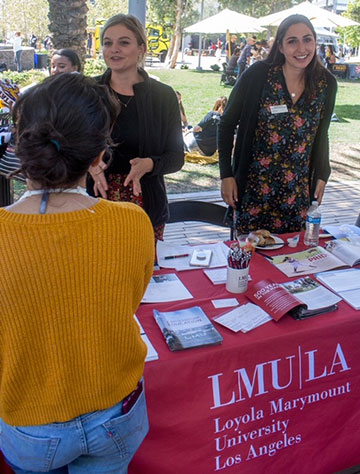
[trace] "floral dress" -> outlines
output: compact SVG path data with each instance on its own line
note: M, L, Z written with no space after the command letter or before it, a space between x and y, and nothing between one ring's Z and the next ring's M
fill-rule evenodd
M309 170L311 151L318 127L323 114L326 95L326 80L320 81L316 92L312 98L306 99L304 93L294 105L287 89L281 66L277 66L269 69L268 75L260 101L257 123L252 150L253 154L243 198L236 212L236 227L241 233L263 228L275 233L281 233L297 231L303 229L309 202ZM277 109L273 106L283 106Z

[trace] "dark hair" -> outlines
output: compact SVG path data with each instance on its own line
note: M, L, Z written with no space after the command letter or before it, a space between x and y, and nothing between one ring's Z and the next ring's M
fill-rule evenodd
M81 63L79 58L76 52L70 49L61 49L54 51L54 52L52 56L57 55L63 56L67 57L70 61L72 65L77 67L77 71L81 71Z
M90 166L103 150L107 150L110 143L111 128L118 114L118 105L110 95L106 87L98 84L92 79L79 74L65 73L47 78L41 83L30 89L22 96L17 101L13 111L13 116L16 132L16 153L20 160L22 173L41 187L45 189L61 187L71 187L85 174Z
M134 33L136 39L139 46L144 45L145 49L145 54L147 49L147 42L146 33L144 28L140 21L135 16L128 14L117 14L108 19L102 29L100 38L101 40L101 45L103 45L104 34L108 28L121 24Z
M305 15L295 14L284 19L279 26L276 35L274 42L267 58L263 61L271 66L282 65L285 63L285 57L280 51L280 47L289 28L294 25L300 23L306 25L311 31L316 45L316 32L311 22ZM310 98L315 92L320 79L323 77L325 69L318 57L315 48L314 56L305 70L305 97Z

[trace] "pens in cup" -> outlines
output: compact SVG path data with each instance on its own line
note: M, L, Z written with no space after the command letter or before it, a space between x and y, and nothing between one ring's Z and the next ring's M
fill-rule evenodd
M188 257L191 254L178 254L180 255L175 255L165 256L164 259L166 260L180 258Z

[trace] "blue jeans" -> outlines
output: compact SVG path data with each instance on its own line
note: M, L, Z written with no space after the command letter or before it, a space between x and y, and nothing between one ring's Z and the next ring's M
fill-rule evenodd
M103 473L126 474L129 463L145 437L149 429L146 407L144 389L128 413L123 414L123 401L108 409L82 415L68 422L35 426L17 427L8 425L0 419L0 448L6 460L17 474L24 474L48 472L55 474L98 474Z

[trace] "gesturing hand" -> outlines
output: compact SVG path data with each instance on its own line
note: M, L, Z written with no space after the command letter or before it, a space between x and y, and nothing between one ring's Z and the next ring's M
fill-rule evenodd
M131 181L133 188L133 194L138 197L141 192L141 188L140 179L147 173L152 171L154 166L154 161L150 158L135 158L131 160L130 159L131 169L129 173L124 182L124 186L128 186Z
M104 172L108 165L101 160L97 165L89 167L89 172L92 177L94 181L94 185L93 188L95 196L101 195L105 200L107 197L107 193L108 187Z
M231 177L227 177L229 178L223 178L221 181L221 195L225 203L229 205L234 208L236 208L236 204L238 200L238 189L237 184L235 178Z

